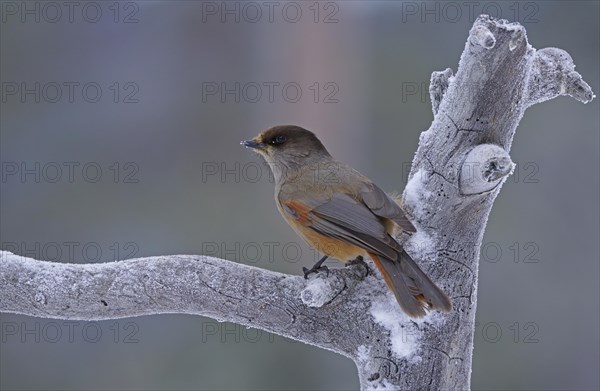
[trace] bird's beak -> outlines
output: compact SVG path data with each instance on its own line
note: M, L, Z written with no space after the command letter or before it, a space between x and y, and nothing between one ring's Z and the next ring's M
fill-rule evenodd
M265 148L265 144L263 143L259 143L253 140L246 140L248 141L244 141L240 142L240 144L250 148L261 150L262 150Z

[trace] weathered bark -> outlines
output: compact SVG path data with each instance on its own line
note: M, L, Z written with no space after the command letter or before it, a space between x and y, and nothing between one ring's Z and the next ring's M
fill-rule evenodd
M404 204L420 232L401 238L410 254L452 298L454 309L450 314L431 313L422 320L413 321L402 313L379 275L366 276L360 265L333 271L330 276L319 275L307 281L301 277L286 275L204 256L171 256L144 258L110 263L81 265L52 263L26 258L6 252L0 253L0 311L61 319L97 320L165 313L197 314L261 329L337 352L355 360L362 388L427 389L469 389L475 318L479 251L489 212L501 186L514 167L508 154L515 130L526 108L533 104L562 95L569 95L582 102L589 102L594 97L590 88L575 70L570 56L560 49L550 48L537 51L529 46L523 26L481 16L471 30L455 77L450 69L432 74L430 92L435 118L430 128L422 134L404 195Z

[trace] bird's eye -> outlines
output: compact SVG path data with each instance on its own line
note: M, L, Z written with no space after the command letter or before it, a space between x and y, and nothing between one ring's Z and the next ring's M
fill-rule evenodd
M279 135L273 139L272 142L273 145L278 145L283 144L286 140L287 142L287 137L284 135Z

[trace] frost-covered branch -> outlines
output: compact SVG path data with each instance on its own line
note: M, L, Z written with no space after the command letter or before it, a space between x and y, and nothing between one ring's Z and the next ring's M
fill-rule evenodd
M332 271L329 278L323 275L308 281L302 277L287 275L211 257L181 255L143 258L99 264L64 264L40 261L3 251L0 255L0 311L50 318L89 320L101 320L154 314L173 313L195 314L262 329L351 356L357 347L339 329L347 329L353 321L368 321L369 301L364 299L366 292L356 293L367 289L374 290L366 296L386 293L385 286L374 277L364 279L364 268L354 267Z
M52 318L90 320L168 313L196 314L258 328L337 352L353 359L357 366L362 388L425 389L468 389L470 385L479 253L486 222L495 197L514 167L509 152L515 130L526 108L560 95L569 95L587 104L594 97L590 88L574 70L573 61L565 51L553 48L536 51L528 44L524 27L481 15L471 30L455 76L450 69L432 74L430 90L434 120L430 128L422 134L404 195L404 203L419 231L413 236L400 238L411 255L451 297L454 307L450 314L432 313L416 322L404 315L378 274L366 276L360 265L333 271L329 277L319 275L308 280L205 256L170 256L143 258L111 263L82 265L49 263L4 252L0 253L0 311Z

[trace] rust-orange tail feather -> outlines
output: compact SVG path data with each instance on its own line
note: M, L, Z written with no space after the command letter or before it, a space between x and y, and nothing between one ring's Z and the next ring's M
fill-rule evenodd
M434 309L445 312L449 312L452 308L451 302L447 295L439 288L435 284L420 268L403 249L397 261L370 253L369 254L375 264L383 276L386 283L394 294L402 310L412 317L417 318L426 315L427 311Z

